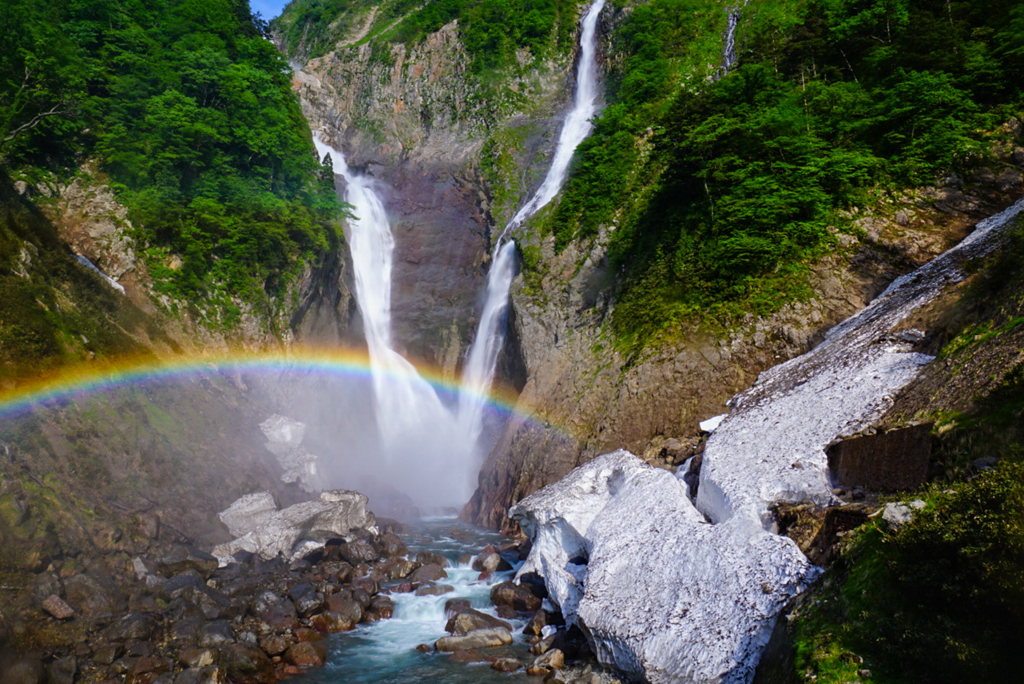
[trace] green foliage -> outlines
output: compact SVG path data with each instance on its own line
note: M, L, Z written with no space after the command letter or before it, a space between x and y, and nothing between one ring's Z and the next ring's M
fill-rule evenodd
M272 28L283 36L290 51L301 52L309 57L323 56L359 21L364 21L369 10L376 7L375 25L388 26L400 19L396 25L373 39L384 43L415 43L457 19L461 37L472 59L471 72L480 76L516 66L515 51L526 48L535 57L570 48L579 4L576 0L430 0L424 3L416 3L409 0L392 0L378 3L371 0L297 0L288 6L282 16L271 23Z
M756 308L755 300L773 310L806 289L783 278L799 278L799 264L828 245L840 209L866 202L869 187L907 187L933 180L938 174L970 164L986 150L982 131L991 128L1022 102L1019 74L1024 60L1024 13L1016 3L999 0L978 3L912 0L805 0L795 3L755 0L741 10L739 62L728 75L708 81L721 54L724 14L721 5L693 0L656 0L637 6L622 26L623 67L609 79L609 104L590 139L578 151L560 203L543 227L554 233L557 247L594 235L599 225L616 224L610 249L614 267L626 276L612 323L619 339L641 343L682 316L732 316Z
M16 0L0 9L0 22L26 28L18 34L3 32L2 72L8 79L0 89L0 121L8 130L58 102L67 112L48 118L22 135L5 151L7 164L17 169L73 167L82 156L98 157L127 207L141 245L149 254L178 254L184 265L174 271L155 261L150 265L159 278L158 289L181 298L205 297L227 303L229 295L257 304L279 294L305 258L315 258L337 240L340 208L330 175L323 172L313 152L306 123L292 93L285 65L243 0L120 2L112 0L61 0L45 4ZM33 105L18 104L27 97L15 81L29 67L39 74L30 92Z

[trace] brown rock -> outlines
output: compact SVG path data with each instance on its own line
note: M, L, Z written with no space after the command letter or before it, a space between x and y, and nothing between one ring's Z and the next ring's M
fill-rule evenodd
M492 662L491 668L503 672L515 672L523 667L522 663L516 659L512 658L498 658Z
M356 624L351 618L340 613L332 611L327 611L311 618L311 623L315 629L322 633L328 634L348 631L355 628Z
M301 627L294 630L293 631L296 641L301 642L316 642L323 640L322 634L315 630Z
M228 680L234 684L277 684L277 678L274 665L270 660L268 656L258 649L239 644L231 644L220 648L221 664L225 669Z
M446 568L450 566L450 563L447 557L441 554L427 550L418 552L415 560L425 566L428 565L436 565L442 568Z
M512 628L511 624L471 608L469 608L452 616L446 623L445 630L451 634L458 636L464 636L477 629L500 628L505 629L511 632Z
M415 594L416 596L441 595L454 591L454 587L450 585L438 585L430 583L432 584L426 584L416 589Z
M415 582L431 582L448 578L448 574L440 565L433 563L422 565L409 576L410 581Z
M507 581L493 586L490 593L491 600L496 605L504 605L509 606L519 612L535 612L541 608L542 600L533 594L530 590L523 586L517 585L510 581Z
M476 630L463 636L442 637L434 643L435 649L439 651L456 651L489 647L493 646L508 645L512 643L511 632L502 628Z
M284 659L287 663L298 667L317 666L321 666L325 664L326 660L326 650L323 644L318 642L302 642L291 645L284 654Z
M285 652L291 642L281 635L271 634L262 638L259 643L260 647L270 656L276 656Z
M496 606L495 611L498 617L508 620L519 618L519 614L512 606L501 605L500 606Z
M75 615L75 611L62 599L56 595L51 595L42 601L42 609L55 618L61 620L69 619Z

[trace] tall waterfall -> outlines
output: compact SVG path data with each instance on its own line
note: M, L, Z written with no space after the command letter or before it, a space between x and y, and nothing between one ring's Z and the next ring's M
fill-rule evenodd
M561 130L552 162L542 183L535 193L519 210L504 229L497 242L494 260L488 276L487 298L462 378L464 391L460 394L460 423L472 431L470 435L475 443L481 428L480 413L482 409L480 399L489 389L504 340L503 321L508 305L509 290L515 273L516 250L514 240L504 241L506 235L550 202L562 187L573 155L577 147L590 133L593 127L591 119L597 113L599 106L596 27L605 0L594 0L582 21L577 81L573 104Z
M728 11L728 20L723 53L722 65L715 73L712 78L713 81L717 81L728 73L734 65L736 61L736 49L735 38L736 30L740 17L740 10L747 5L748 0L745 0L742 7L734 7Z
M373 179L352 172L342 153L313 136L319 154L330 156L336 174L345 178L345 201L354 207L355 218L350 220L348 240L354 267L355 294L362 315L372 374L377 429L382 452L377 475L416 491L429 490L429 496L421 496L419 504L456 504L468 500L472 476L476 473L478 441L482 430L485 398L490 388L504 338L503 323L516 264L515 241L504 241L505 234L551 201L561 187L574 151L593 128L590 120L598 108L596 24L605 0L595 0L583 19L577 85L573 105L560 134L552 164L541 186L509 223L499 238L487 283L486 301L464 371L456 410L449 408L411 363L394 350L391 332L391 278L394 241L383 204L374 187Z
M374 187L374 179L355 174L348 166L342 153L313 136L318 153L330 156L336 173L346 181L345 201L354 207L355 218L349 221L348 240L353 262L356 298L362 315L374 389L375 412L381 448L378 476L386 476L385 481L406 485L407 493L421 492L418 503L430 505L443 504L461 504L469 496L477 430L470 434L460 426L453 412L443 403L433 387L419 375L414 366L392 347L391 324L391 278L394 241L383 204Z

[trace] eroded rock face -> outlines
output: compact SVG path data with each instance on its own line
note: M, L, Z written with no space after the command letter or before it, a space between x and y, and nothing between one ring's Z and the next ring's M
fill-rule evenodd
M223 565L229 562L233 554L239 551L257 553L264 558L271 559L281 554L288 558L299 557L310 552L330 539L350 537L354 530L373 528L376 522L372 513L366 510L367 497L357 492L345 490L330 490L321 493L318 499L297 504L281 510L268 509L274 498L267 492L244 496L221 513L221 518L237 538L214 548L213 553Z
M537 572L544 576L551 600L561 609L567 623L581 625L600 661L652 682L746 682L751 678L761 649L768 640L779 609L817 573L792 541L749 525L740 517L722 525L710 525L689 501L683 484L669 472L651 467L623 450L599 457L572 472L569 477L526 498L510 511L535 543L519 574Z

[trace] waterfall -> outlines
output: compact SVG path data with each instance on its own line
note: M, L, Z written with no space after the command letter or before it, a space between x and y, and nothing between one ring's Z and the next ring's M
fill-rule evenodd
M742 7L731 8L728 12L728 20L723 53L722 65L715 73L711 80L716 81L727 74L736 62L736 53L735 36L736 30L740 17L740 9L746 6L749 0L745 0Z
M597 113L599 106L596 27L605 0L595 0L586 13L581 23L580 54L573 105L561 130L552 162L542 183L535 193L519 210L507 225L498 239L493 263L488 275L486 301L464 371L460 399L460 422L468 431L474 443L481 432L481 399L489 390L504 340L503 321L508 306L509 290L515 274L516 250L514 240L504 241L506 235L550 202L562 187L573 155L577 147L590 133L593 127L591 119Z
M354 266L355 294L363 320L373 383L376 421L381 450L376 476L404 486L407 492L431 490L425 502L422 493L420 503L461 503L468 499L470 483L476 467L478 442L482 429L484 408L504 340L503 325L516 264L515 241L504 241L505 234L549 203L562 187L573 152L592 130L591 119L598 109L596 24L605 0L595 0L582 20L581 49L574 102L561 131L552 163L541 186L508 224L498 240L487 282L486 301L465 366L456 411L445 405L431 385L418 374L414 366L393 348L391 329L391 278L394 240L386 213L372 178L355 174L348 166L343 154L314 136L317 153L331 157L336 175L342 176L346 184L345 201L354 207L355 217L349 220L348 240Z
M581 26L580 53L573 107L566 119L558 140L554 157L544 180L533 196L516 214L502 233L502 237L549 203L561 188L574 152L579 145L591 132L593 125L591 120L598 110L598 85L596 25L605 0L595 0L585 15Z
M460 504L468 498L471 473L474 463L475 436L470 440L453 413L441 400L434 388L420 376L414 366L392 347L391 324L391 280L394 240L382 201L374 188L374 179L352 173L342 153L313 136L318 153L330 156L336 175L341 175L346 182L345 201L352 206L355 217L349 220L348 242L353 262L356 298L362 315L374 389L375 412L381 448L375 475L387 482L402 484L408 494L418 493L420 504Z

